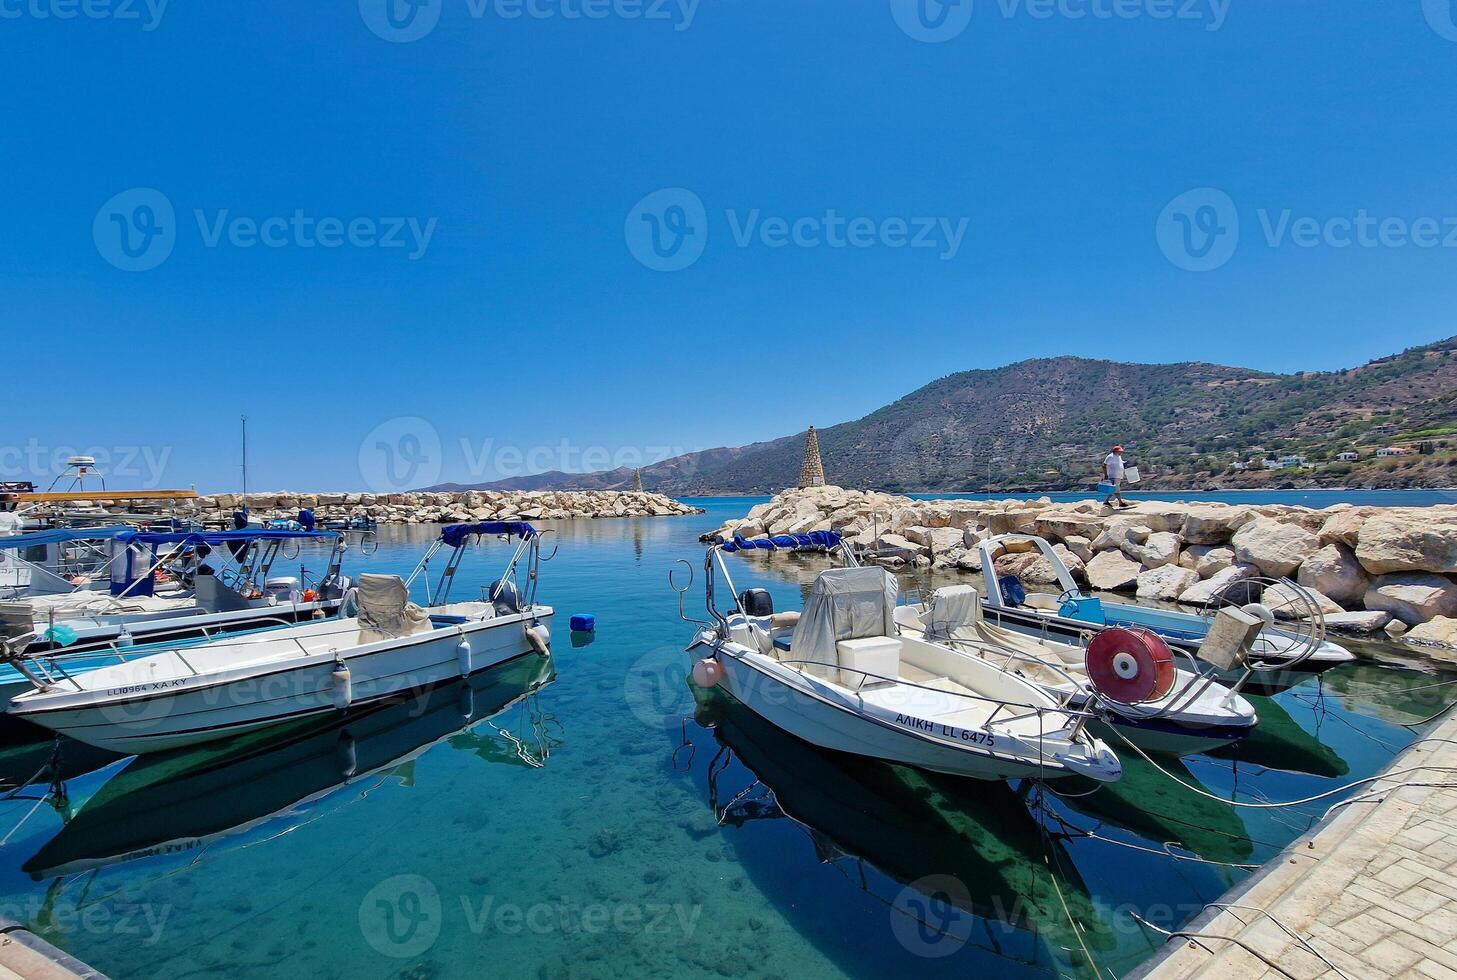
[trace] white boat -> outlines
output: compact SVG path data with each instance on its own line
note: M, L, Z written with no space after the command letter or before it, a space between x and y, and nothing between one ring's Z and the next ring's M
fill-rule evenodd
M1146 695L1126 703L1099 691L1089 670L1087 645L1028 635L986 622L977 591L967 585L938 589L927 603L899 606L895 619L903 634L929 640L968 656L983 659L1028 680L1069 707L1095 712L1099 726L1113 729L1112 744L1121 747L1124 739L1146 751L1174 755L1198 753L1228 745L1251 734L1258 722L1256 711L1247 699L1216 681L1210 672L1176 667L1172 651L1156 653L1166 677Z
M444 545L454 549L434 591L426 579L427 609L409 602L409 584L397 576L363 575L356 590L358 614L153 652L78 676L50 667L43 657L15 657L14 662L35 688L11 700L8 713L91 745L130 754L161 751L223 738L275 724L376 702L492 667L531 651L546 651L553 609L535 602L540 556L540 534L525 522L487 522L446 527L409 579L428 574L428 562ZM519 538L506 572L479 601L450 603L449 590L465 547L484 534ZM524 590L516 584L520 564L526 565Z
M0 550L22 555L44 551L54 559L50 567L34 566L29 588L0 602L0 633L18 653L42 656L74 676L119 662L151 644L180 642L335 615L350 582L340 573L347 539L336 533L248 529L216 532L145 532L127 526L102 529L52 529L0 540ZM309 540L333 544L323 575L315 576L301 566L297 576L271 576L275 563L297 557L296 547ZM13 664L0 664L0 700L27 690L30 682ZM86 575L70 574L83 564L92 570ZM106 556L98 568L96 555Z
M707 557L707 607L715 622L698 632L689 650L702 649L706 657L693 667L696 682L719 686L771 724L820 747L939 772L984 779L1051 778L1079 774L1103 781L1118 780L1122 768L1114 751L1086 731L1087 714L1067 708L1032 683L986 661L899 632L893 620L899 585L885 569L852 567L827 570L816 577L802 616L775 614L767 591L751 589L738 597L738 608L724 615L714 603L715 565L732 592L733 584L721 555L740 546L732 542L711 548ZM767 540L768 546L842 548L838 534L820 533Z
M986 616L999 625L1029 633L1074 641L1091 628L1124 627L1150 629L1173 648L1194 653L1207 635L1213 616L1223 605L1257 603L1269 580L1237 580L1198 613L1118 602L1084 593L1048 540L1032 535L1014 533L991 536L978 545L984 583L982 595ZM1242 671L1222 678L1258 693L1276 693L1321 672L1357 660L1354 654L1324 637L1324 626L1318 604L1304 602L1299 598L1305 590L1287 581L1278 583L1286 595L1291 597L1288 623L1269 622L1250 651L1249 678ZM1013 576L998 576L994 560L1013 542L1030 543L1053 571L1060 594L1052 609L1026 605L1025 592ZM1309 644L1312 627L1320 632L1319 641Z

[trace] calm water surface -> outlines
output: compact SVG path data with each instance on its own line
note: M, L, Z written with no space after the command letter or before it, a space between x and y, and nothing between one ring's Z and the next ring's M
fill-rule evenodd
M404 704L170 757L118 761L73 745L11 747L0 754L0 776L13 788L54 764L63 778L13 789L0 807L0 908L112 977L527 977L940 977L1122 974L1162 942L1131 915L1173 929L1308 827L1336 798L1286 809L1240 810L1192 793L1139 759L1126 759L1124 782L1099 789L1058 783L1059 792L946 778L825 753L778 732L724 697L695 697L685 679L689 632L664 575L679 557L701 567L700 533L745 510L742 500L710 500L702 517L557 523L560 554L543 568L542 597L559 611L552 658L528 657ZM1161 762L1173 774L1215 796L1278 801L1310 796L1377 771L1457 694L1455 679L1389 647L1362 646L1363 662L1272 698L1255 698L1262 727L1231 755ZM824 560L789 555L733 560L738 587L766 586L782 609L796 606ZM353 558L349 571L407 571L433 534L428 528L387 528L374 556ZM471 595L497 575L507 547L491 542L466 557L456 596ZM565 618L575 612L597 615L596 639L573 641ZM701 573L688 614L701 615Z

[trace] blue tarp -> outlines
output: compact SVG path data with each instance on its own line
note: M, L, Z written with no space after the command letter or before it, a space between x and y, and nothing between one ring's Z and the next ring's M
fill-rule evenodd
M472 535L511 535L523 538L535 536L538 532L531 524L521 521L488 521L478 523L449 525L442 529L440 538L443 543L452 547L459 547Z
M759 550L790 550L804 548L828 550L842 543L843 538L839 533L831 531L813 531L806 534L786 534L763 538L747 539L736 535L733 540L722 545L723 551L732 552Z
M72 528L57 528L31 532L10 536L0 536L0 549L15 549L41 545L62 543L77 540L110 540L135 529L129 526L110 526L106 527Z

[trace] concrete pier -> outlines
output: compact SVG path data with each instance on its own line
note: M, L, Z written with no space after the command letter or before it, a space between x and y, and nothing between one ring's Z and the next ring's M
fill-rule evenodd
M26 926L10 919L0 918L0 980L13 980L18 977L27 980L107 980L106 976L30 932Z
M1157 980L1284 977L1421 978L1457 980L1457 757L1457 716L1454 712L1438 728L1397 757L1386 772L1398 774L1356 790L1359 801L1346 804L1257 873L1221 899L1220 904L1238 908L1213 909L1195 920L1132 976ZM1417 765L1447 767L1451 770L1402 771Z

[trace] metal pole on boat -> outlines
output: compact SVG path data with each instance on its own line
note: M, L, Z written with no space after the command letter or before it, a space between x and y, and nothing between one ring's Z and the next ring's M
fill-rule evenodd
M241 427L241 438L242 460L241 466L242 480L242 508L246 513L248 484L247 475L247 415L240 415Z

